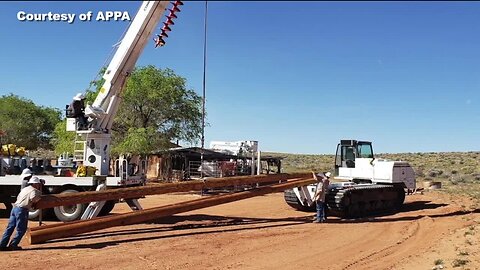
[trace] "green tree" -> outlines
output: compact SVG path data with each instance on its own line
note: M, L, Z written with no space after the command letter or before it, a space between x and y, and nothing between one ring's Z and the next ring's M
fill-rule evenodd
M54 147L55 153L56 155L60 155L64 153L72 153L73 155L74 146L75 132L67 131L66 130L66 118L65 118L56 125L53 133L53 137L51 141Z
M112 151L116 153L125 153L138 154L147 153L153 150L166 149L171 141L180 140L193 143L198 140L201 130L201 98L192 90L186 89L186 79L177 75L170 69L159 69L150 65L135 69L128 81L123 96L123 102L115 119L112 129L114 144Z
M6 132L2 143L12 143L18 146L23 146L30 150L34 150L38 148L53 149L50 142L55 126L60 120L60 112L58 109L36 105L33 101L13 94L0 96L0 129Z

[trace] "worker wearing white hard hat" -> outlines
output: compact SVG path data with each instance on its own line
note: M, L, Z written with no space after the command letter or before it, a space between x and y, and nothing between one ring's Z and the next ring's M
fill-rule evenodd
M317 184L314 196L314 198L313 198L316 203L316 211L317 209L316 219L312 222L317 223L322 223L326 221L326 206L325 199L328 188L330 182L329 179L332 173L328 172L320 174L315 174L313 171L313 177L317 180Z
M39 178L35 176L33 177L28 181L28 185L33 185L31 186L38 184L43 185L45 184L45 180ZM33 186L36 187L40 187L38 188L37 189L41 188L41 186Z
M88 121L86 116L85 115L85 105L84 101L86 96L82 93L77 93L73 98L73 100L69 107L69 110L71 110L71 117L75 118L76 120L77 126L77 130L86 130L88 125Z
M45 181L34 176L28 181L28 186L22 189L17 197L17 199L11 212L8 224L6 229L0 242L0 251L11 250L18 250L22 249L18 245L27 230L28 222L28 213L40 199L42 187ZM16 229L16 234L10 242L10 239L13 233Z
M82 93L77 93L73 98L73 100L75 100L79 101L85 99L85 95Z
M32 178L33 174L32 172L29 168L25 168L22 172L20 176L21 180L22 180L21 189L22 189L27 186L29 180Z

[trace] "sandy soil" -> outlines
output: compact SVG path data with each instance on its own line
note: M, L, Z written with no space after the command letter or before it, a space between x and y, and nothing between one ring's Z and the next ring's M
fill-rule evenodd
M449 270L460 264L457 269L480 269L480 212L469 199L453 197L435 192L408 196L402 211L396 214L353 221L331 218L327 224L311 224L312 214L296 211L284 203L282 194L273 194L195 211L158 220L154 223L115 228L32 246L22 243L26 250L18 251L0 252L0 261L3 269L110 269L338 269L433 269L436 262ZM151 196L141 200L142 206L146 208L198 198L198 195L188 194ZM130 211L126 204L117 204L114 213ZM2 230L6 225L6 217L1 217L0 224ZM31 222L29 226L36 226L37 222Z

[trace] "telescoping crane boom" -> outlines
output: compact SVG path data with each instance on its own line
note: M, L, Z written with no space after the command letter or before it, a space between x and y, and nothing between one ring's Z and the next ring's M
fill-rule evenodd
M109 159L111 136L111 128L116 114L121 101L121 94L125 87L127 77L131 74L139 57L166 9L170 1L144 1L125 34L120 44L108 66L106 71L103 76L105 81L92 105L86 105L85 111L85 115L89 117L89 129L80 131L75 123L75 119L70 118L67 126L67 130L75 131L78 137L83 137L84 146L79 151L83 152L77 160L82 161L85 166L94 166L97 170L96 175L108 175L109 169ZM177 17L174 13L181 10L177 7L184 4L180 1L174 1L171 9L166 21L163 26L161 35L157 35L156 46L163 46L165 42L163 38L169 36L165 33L170 30L169 25L173 24L172 19Z

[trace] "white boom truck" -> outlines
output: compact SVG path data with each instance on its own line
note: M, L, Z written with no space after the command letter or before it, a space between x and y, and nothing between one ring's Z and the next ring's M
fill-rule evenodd
M210 149L219 152L234 155L247 155L247 154L251 156L250 164L249 168L251 175L260 174L261 168L261 161L260 157L261 153L260 153L258 145L258 141L249 140L251 141L236 141L232 142L222 141L212 141L210 144Z
M342 140L337 146L335 161L335 180L340 180L331 182L327 191L326 200L329 214L344 217L360 217L381 212L387 212L397 209L403 204L405 197L405 191L413 191L416 186L414 169L406 162L375 159L371 142L351 140ZM299 210L310 211L315 210L315 204L312 200L317 185L312 185L286 190L284 194L285 200L289 205Z
M121 94L124 89L127 77L131 74L139 57L169 4L169 1L144 1L130 25L107 68L103 77L105 81L93 104L86 107L85 113L88 118L90 128L83 130L78 129L74 118L67 118L67 130L76 132L74 160L82 161L84 166L91 166L97 168L95 176L77 177L70 177L51 175L42 175L38 177L45 179L46 183L43 193L52 194L96 190L100 184L104 184L109 188L117 188L145 184L145 176L146 162L141 162L138 167L138 172L135 176L129 169L129 165L126 160L117 160L115 175L109 175L110 157L111 128L121 100ZM10 208L20 190L22 181L19 175L12 175L2 174L0 178L0 202ZM63 221L79 219L88 205L82 204L76 205L55 207L54 212L57 218ZM165 32L170 30L169 25L173 24L172 19L176 17L175 12L180 11L177 6L182 5L182 1L174 1L172 7L162 30L162 35L155 40L158 47L165 44L163 38L168 36ZM106 203L102 210L103 214L110 212L116 202L111 201ZM30 218L38 216L39 211L31 213Z

